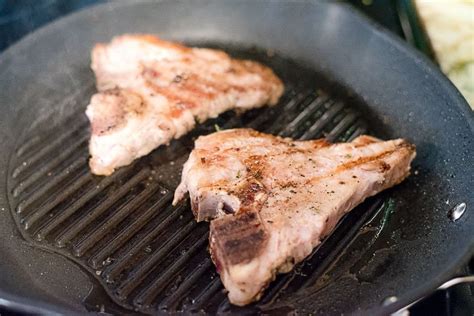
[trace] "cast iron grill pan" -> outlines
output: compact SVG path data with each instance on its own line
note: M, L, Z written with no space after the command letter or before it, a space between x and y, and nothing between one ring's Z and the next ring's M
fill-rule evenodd
M51 112L28 129L22 137L12 158L8 186L13 217L24 238L34 245L63 255L77 263L97 279L116 304L125 308L147 313L162 311L202 311L207 312L268 309L286 291L295 292L314 282L329 270L331 263L360 232L360 228L365 225L375 234L380 225L377 215L386 213L389 204L381 197L372 198L344 218L332 235L292 272L278 277L266 291L261 301L244 309L233 306L228 302L222 285L208 254L208 223L195 223L187 200L176 207L171 206L172 195L180 177L180 172L197 136L212 132L217 128L251 127L264 132L301 139L327 138L332 141L347 141L367 131L366 121L342 97L334 94L323 78L287 59L254 48L240 49L230 46L218 46L235 56L262 61L272 68L284 81L286 90L277 106L258 109L242 114L228 112L199 126L187 136L159 148L149 155L107 177L92 176L88 167L88 140L90 135L89 124L84 112L89 99L95 88L90 81L69 98L50 105ZM53 125L49 124L59 109L63 117ZM373 216L372 224L366 225Z
M160 314L168 311L241 312L287 313L344 314L360 311L375 315L392 313L429 293L445 281L452 278L473 253L472 175L468 172L473 155L473 113L454 86L426 59L383 30L341 3L322 1L159 1L111 2L60 20L29 36L3 53L0 59L0 150L0 172L5 178L0 183L0 247L3 258L0 262L0 294L26 307L42 307L45 302L77 311L87 309L117 313L132 310ZM192 147L194 137L215 131L214 123L220 127L251 126L264 131L301 138L349 139L365 130L382 139L404 137L418 146L411 176L397 187L369 200L342 220L335 232L304 262L291 273L280 276L272 283L259 303L243 309L234 309L227 301L206 251L207 224L194 224L185 202L176 209L169 207L169 199L178 181L181 167ZM108 179L89 175L87 165L88 125L83 112L94 90L88 55L93 44L126 32L155 33L164 38L179 40L192 44L227 43L224 48L235 55L258 59L271 66L286 83L287 92L278 107L253 111L240 115L226 113L200 126L187 136L155 151ZM454 207L463 203L467 205L466 213L455 222L450 216ZM246 48L252 45L274 49L278 56ZM304 69L280 56L290 57L314 71ZM30 245L61 254L57 255L31 249ZM393 296L399 299L388 306L386 298ZM15 232L18 225L23 238Z

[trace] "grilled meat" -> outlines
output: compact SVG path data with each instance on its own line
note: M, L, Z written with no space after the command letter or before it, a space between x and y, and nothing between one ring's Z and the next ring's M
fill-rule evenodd
M182 173L182 181L175 193L175 205L189 191L192 209L198 221L212 219L210 226L210 249L213 260L227 290L230 301L237 305L244 305L258 299L270 281L279 273L290 271L295 264L303 260L333 229L342 216L370 196L399 183L408 176L411 162L415 156L415 146L402 139L384 141L368 136L361 136L349 143L330 144L324 140L300 141L272 136L247 129L235 129L222 131L198 138Z
M171 42L167 42L150 35L125 35L114 38L109 44L97 44L92 51L92 68L95 73L99 92L93 96L86 112L91 123L92 133L89 147L91 156L90 165L92 172L99 175L109 175L118 167L129 164L135 159L147 154L157 147L183 135L193 128L197 121L202 122L230 109L246 110L267 104L272 105L276 104L283 91L283 84L270 69L256 62L245 60L235 60L220 50L187 47Z

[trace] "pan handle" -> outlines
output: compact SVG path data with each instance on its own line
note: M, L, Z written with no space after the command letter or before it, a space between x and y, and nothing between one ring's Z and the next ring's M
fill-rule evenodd
M436 291L441 290L446 290L456 285L473 283L474 285L474 275L469 275L471 276L465 276L457 277L447 281L441 285L436 289ZM406 316L410 315L409 308L426 298L427 297L422 297L401 309L390 315L393 316ZM390 297L386 299L386 303L390 304L396 301L396 297Z
M450 280L442 284L437 290L445 290L453 286L464 283L474 283L474 275L470 275L472 276L467 276L457 277Z

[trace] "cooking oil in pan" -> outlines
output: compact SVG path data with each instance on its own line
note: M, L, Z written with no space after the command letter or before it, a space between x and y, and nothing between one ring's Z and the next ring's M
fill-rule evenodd
M368 282L378 274L382 273L385 265L389 264L390 256L390 238L391 234L383 234L388 225L395 207L395 202L392 198L388 198L365 225L358 232L351 243L342 251L337 260L334 261L331 266L314 285L312 289L317 291L324 287L333 280L343 275L352 277L359 282ZM346 272L341 271L341 266L346 267Z

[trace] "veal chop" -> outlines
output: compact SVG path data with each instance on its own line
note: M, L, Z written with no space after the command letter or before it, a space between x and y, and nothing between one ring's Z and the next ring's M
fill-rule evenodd
M278 272L289 272L294 265L308 256L324 237L330 233L342 216L368 197L399 183L409 175L411 161L415 158L415 146L402 139L384 141L368 136L361 136L349 143L330 144L324 140L300 141L260 133L250 129L236 129L218 132L198 138L188 160L184 166L181 183L175 191L174 205L189 192L192 209L198 221L212 219L210 226L210 247L211 255L232 303L239 305L244 305L258 299L268 284Z
M157 147L185 134L194 127L197 121L202 122L230 109L242 110L276 104L284 89L282 82L269 68L253 61L232 59L229 55L219 50L200 48L190 48L176 43L165 41L151 35L124 35L114 38L109 44L97 44L92 50L92 67L96 76L98 93L93 95L86 112L91 123L92 133L89 148L91 156L90 162L91 172L100 175L109 175L117 168L128 164L137 158L147 154Z

